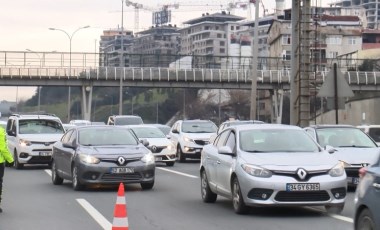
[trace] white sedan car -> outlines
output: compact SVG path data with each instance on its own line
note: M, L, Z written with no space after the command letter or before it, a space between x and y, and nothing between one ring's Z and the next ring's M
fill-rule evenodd
M147 140L150 144L146 147L150 149L155 157L155 162L162 162L169 166L173 166L176 160L176 149L173 144L162 131L158 128L152 125L128 125L127 127L131 129L136 136L137 136L139 140Z
M250 206L324 206L328 212L338 213L343 210L347 189L346 176L343 163L339 161L330 153L322 148L303 130L299 127L286 125L263 124L257 125L232 126L222 131L215 139L213 143L205 146L202 151L200 168L201 182L201 194L204 202L215 202L219 195L232 199L233 207L236 213L241 214L246 213Z

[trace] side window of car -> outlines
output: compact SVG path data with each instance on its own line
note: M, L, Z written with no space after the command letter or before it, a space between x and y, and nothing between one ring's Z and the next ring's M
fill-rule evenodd
M71 133L72 135L73 130L70 130L65 134L64 135L62 138L62 143L68 143Z
M72 130L71 129L72 133L70 136L69 141L68 139L69 143L74 143L75 139L77 135L76 136L77 131L76 130Z
M236 142L235 134L234 132L230 132L230 135L229 135L225 145L230 147L232 151L233 149L233 151L235 150Z
M224 146L225 142L226 144L226 139L227 139L230 132L231 131L226 131L222 132L219 136L219 138L216 144L217 147L219 148L223 146Z

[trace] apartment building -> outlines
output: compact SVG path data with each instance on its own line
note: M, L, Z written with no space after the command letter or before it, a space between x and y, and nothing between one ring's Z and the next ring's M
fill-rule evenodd
M99 47L99 66L120 66L121 63L120 58L122 53L124 54L124 58L123 62L122 62L124 66L129 66L130 59L129 61L129 55L125 55L129 52L132 42L133 38L133 32L130 30L122 30L121 28L112 29L104 30L100 38ZM122 49L122 45L123 47L123 52Z
M365 13L366 19L368 24L363 26L366 28L375 29L380 29L380 10L379 12L380 6L380 0L335 0L329 5L332 6L338 7L351 8L360 7L365 9Z
M312 38L309 45L311 53L311 64L322 70L326 69L328 60L332 60L337 58L340 56L360 50L362 46L362 26L360 18L357 16L340 16L323 15L313 19L316 26L312 29L310 37ZM272 25L269 29L268 41L270 48L269 57L280 57L283 62L281 68L286 69L290 69L291 53L291 20L274 20Z
M213 68L222 68L222 58L229 56L239 56L234 45L235 44L242 39L236 37L239 31L244 31L247 27L241 25L240 21L244 19L243 17L232 15L224 11L220 13L208 14L207 12L200 17L183 22L185 27L178 30L180 34L180 55L188 55L193 57L192 64L194 68L200 68L204 67ZM231 65L237 66L237 59L232 60L224 60L223 63L236 63ZM250 41L245 38L243 40Z
M168 67L171 62L175 61L175 57L179 52L179 32L177 32L178 29L175 24L174 26L170 24L168 25L156 26L144 31L137 33L135 38L133 39L133 43L131 47L132 54L131 59L132 66L145 67Z

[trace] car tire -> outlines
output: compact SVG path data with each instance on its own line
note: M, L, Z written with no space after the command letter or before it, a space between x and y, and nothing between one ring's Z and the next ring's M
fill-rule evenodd
M63 183L64 179L60 177L57 173L57 170L55 161L53 160L51 164L51 171L52 183L55 185L61 185Z
M212 189L210 189L207 177L206 172L205 170L202 170L201 175L201 192L202 200L206 203L214 203L217 199L217 194L216 194L210 190Z
M154 184L154 179L152 182L144 183L140 183L142 189L145 190L149 190L153 188Z
M232 182L232 198L233 206L235 213L240 214L244 214L248 213L249 209L249 207L245 205L243 197L242 198L241 188L238 181L237 177L235 177Z
M169 162L166 162L166 165L169 166L174 166L175 162L173 161Z
M18 159L18 155L16 149L14 152L14 167L17 169L22 169L24 165L25 164L19 163Z
M182 163L186 161L186 158L184 153L183 153L180 145L178 145L177 148L177 159L180 160L178 161Z
M84 187L84 185L79 181L78 176L78 167L76 166L75 165L72 169L72 186L74 190L79 191L83 189Z
M366 208L362 210L359 215L357 221L355 228L355 230L362 230L371 229L373 230L378 229L375 222L372 214L369 209Z
M325 208L327 213L332 214L339 214L343 211L344 207L344 204L340 204L342 205L326 205Z

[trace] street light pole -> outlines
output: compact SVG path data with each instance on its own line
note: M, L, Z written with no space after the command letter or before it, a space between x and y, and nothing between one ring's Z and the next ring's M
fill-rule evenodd
M74 31L71 35L64 30L57 28L49 28L49 30L55 30L60 31L66 34L69 39L69 76L71 75L72 59L72 39L76 32L82 29L85 29L91 27L88 25L86 26L80 27ZM69 85L68 90L68 107L67 122L71 121L70 120L70 116L71 98L71 88Z

